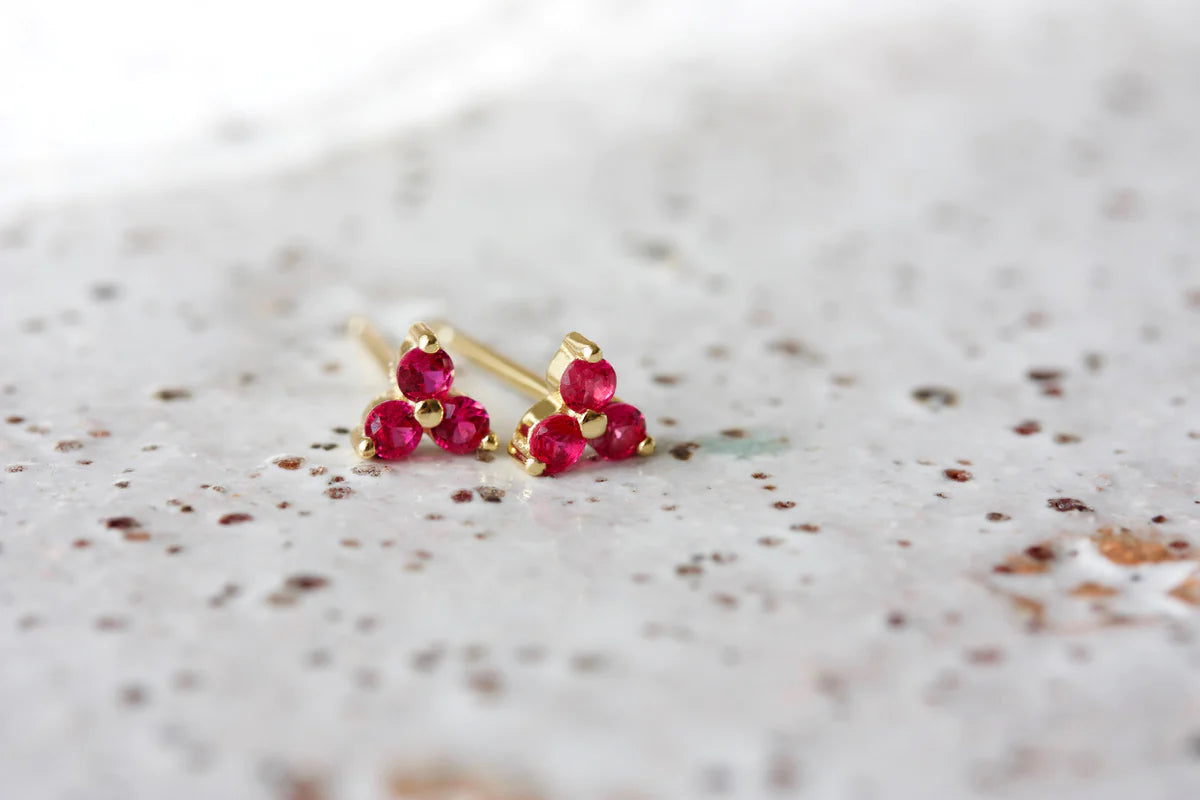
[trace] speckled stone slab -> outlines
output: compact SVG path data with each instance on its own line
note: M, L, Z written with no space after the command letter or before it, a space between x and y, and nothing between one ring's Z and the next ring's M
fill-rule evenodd
M1200 267L1200 24L1189 4L1088 3L1018 15L959 12L886 28L862 23L800 49L780 35L737 67L701 57L604 75L564 71L511 94L473 98L457 113L282 170L130 195L115 193L5 210L0 239L0 798L605 798L1187 798L1200 788L1200 480ZM555 479L527 479L509 458L449 457L427 443L404 464L359 463L345 434L385 378L342 332L348 314L369 311L398 338L412 321L442 316L540 369L572 328L600 342L660 444L655 458L612 464L589 461ZM458 383L488 405L503 436L528 403L461 362Z

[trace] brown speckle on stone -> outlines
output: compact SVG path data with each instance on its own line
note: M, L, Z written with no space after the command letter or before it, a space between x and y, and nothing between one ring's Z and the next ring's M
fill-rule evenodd
M119 697L121 704L130 707L138 707L144 705L147 700L147 693L143 687L136 685L130 685L124 687L120 690Z
M1151 519L1151 522L1157 524L1163 524L1168 522L1168 518L1164 515L1159 514L1155 516Z
M290 471L299 469L305 462L304 458L296 456L282 456L275 459L273 463L282 469Z
M140 527L136 519L130 516L121 516L117 517L108 518L105 522L106 527L110 529L126 530Z
M224 525L229 525L238 524L251 521L253 518L250 514L242 512L234 512L222 516L219 520L219 524Z
M288 577L285 582L285 588L290 590L301 591L314 591L325 587L330 583L328 579L320 575L303 573Z
M353 489L348 486L339 484L326 489L325 494L332 499L342 499L348 497L353 493Z
M792 357L797 357L807 354L807 349L803 342L797 339L791 338L785 338L770 342L767 346L769 351Z
M473 500L474 494L470 489L460 489L451 494L451 499L456 503L465 503Z
M571 659L571 667L576 671L586 673L598 672L607 667L608 660L604 655L597 653L581 653L574 655Z
M505 495L505 490L492 486L483 485L476 488L476 490L483 501L490 503L501 503Z
M154 397L159 400L166 402L189 399L192 397L191 390L181 387L172 387L170 388L164 388L160 389L154 393Z
M1047 501L1049 507L1060 512L1078 511L1083 512L1091 512L1095 511L1081 501L1077 499L1065 497L1051 498Z
M1057 433L1054 437L1055 443L1063 445L1079 443L1081 441L1081 437L1077 435L1068 433Z
M83 443L78 440L72 440L62 440L57 442L54 449L58 452L69 452L81 449L83 447Z
M916 401L932 408L951 407L958 404L958 394L953 390L945 387L935 386L923 386L912 390L912 397Z
M986 520L993 522L1001 522L1011 520L1010 516L1001 512L989 512L986 516Z
M967 482L973 479L973 474L967 470L956 468L947 468L943 471L946 478L958 482Z
M1038 544L1029 547L1024 551L1026 556L1035 561L1042 562L1051 561L1056 557L1053 548L1045 544Z
M699 443L691 442L685 442L672 446L669 451L674 458L683 461L687 461L691 459L694 451L700 447Z
M993 572L999 574L1034 574L1047 572L1056 555L1052 542L1045 541L1028 547L1021 553L1012 555L1002 563L993 567Z
M777 509L784 510L790 509L795 507L796 503L793 501L776 501L772 506Z
M500 694L503 688L503 683L499 673L494 670L487 669L473 672L468 676L468 686L477 693L486 696L494 696Z
M747 434L745 430L738 428L734 428L730 429L725 429L720 431L721 435L728 438L739 439L745 438Z
M669 374L659 374L652 377L655 383L666 386L673 386L678 384L681 380L680 376Z
M1013 427L1013 431L1019 435L1026 436L1037 434L1041 431L1041 426L1039 422L1035 420L1026 420Z
M1003 651L997 647L980 647L968 650L965 655L968 662L977 665L993 665L1003 661Z

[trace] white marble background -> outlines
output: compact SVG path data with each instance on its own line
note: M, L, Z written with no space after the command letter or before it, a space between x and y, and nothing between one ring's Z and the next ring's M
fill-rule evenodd
M185 12L126 0L103 9L60 3L10 6L0 27L0 657L0 798L832 798L1192 798L1200 784L1200 548L1197 387L1200 370L1200 9L1188 2L798 4L478 2L447 11L408 4L211 5ZM348 313L367 310L399 334L412 320L443 315L538 367L572 327L600 342L662 445L656 458L529 480L505 457L488 463L429 451L376 475L356 464L344 434L382 379L340 330ZM525 403L464 364L458 380L509 429ZM500 503L451 497L483 485L505 491ZM944 387L954 404L919 398L923 387ZM1090 510L1057 511L1060 497Z

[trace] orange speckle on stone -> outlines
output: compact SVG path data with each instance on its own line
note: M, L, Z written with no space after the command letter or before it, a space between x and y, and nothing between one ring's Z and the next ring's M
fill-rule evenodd
M1052 543L1045 541L1026 548L1023 552L1011 556L993 568L993 572L1001 574L1033 574L1047 572L1054 557L1054 549Z
M1170 549L1167 544L1153 537L1142 536L1124 528L1115 531L1110 528L1102 528L1091 538L1100 553L1111 562L1122 565L1134 565L1179 560L1183 557Z
M1113 596L1119 593L1117 589L1094 582L1090 581L1086 581L1078 585L1069 592L1071 596L1082 598L1101 598Z
M1026 618L1028 629L1032 631L1040 630L1045 627L1045 606L1043 602L1023 595L1014 595L1012 599L1016 610Z
M1168 592L1168 595L1183 602L1196 606L1200 606L1200 574L1193 574Z

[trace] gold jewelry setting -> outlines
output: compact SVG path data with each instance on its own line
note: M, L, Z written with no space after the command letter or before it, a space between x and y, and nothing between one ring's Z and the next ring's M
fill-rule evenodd
M363 413L363 422L352 430L351 439L356 453L363 458L402 459L415 450L425 432L443 450L457 454L494 451L498 446L498 439L490 429L490 418L482 404L453 390L454 365L432 329L424 323L413 324L399 349L394 347L365 318L355 317L349 323L350 333L361 341L373 358L390 375L391 391L375 398Z
M634 456L651 456L655 448L654 438L646 434L645 420L639 409L615 397L616 375L597 344L576 332L568 333L550 362L543 379L448 325L439 323L438 334L465 357L526 393L540 398L522 417L508 445L508 452L532 476L557 474L573 466L582 455L587 444L604 460L621 460Z

